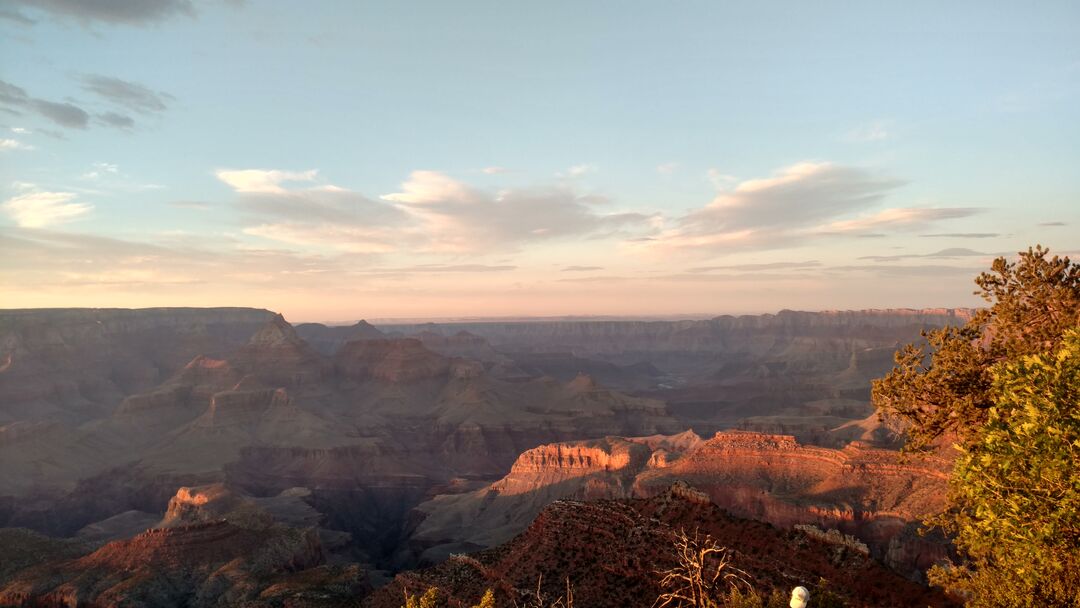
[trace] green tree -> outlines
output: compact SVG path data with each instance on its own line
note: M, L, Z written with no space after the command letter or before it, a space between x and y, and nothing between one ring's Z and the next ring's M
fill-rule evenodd
M958 458L950 485L950 512L940 519L946 529L955 534L957 545L969 559L968 564L948 569L938 568L931 572L932 580L968 597L974 605L991 607L1052 606L1074 605L1080 597L1080 453L1080 328L1067 332L1055 350L996 366L992 371L991 394L995 404L987 410L987 421Z
M924 332L925 345L908 344L896 353L896 367L888 375L873 382L872 399L883 420L898 423L907 433L909 451L927 448L941 438L953 438L964 445L987 423L989 410L993 405L991 369L996 364L1055 349L1067 329L1080 325L1080 265L1058 256L1048 257L1049 250L1039 246L1020 253L1016 263L997 257L989 271L976 278L977 292L992 306L979 310L963 328L951 327Z
M945 512L930 520L953 535L965 561L956 567L933 569L931 579L980 606L1074 606L1080 586L1080 486L1076 476L1080 446L1080 266L1039 246L1021 253L1016 263L1000 258L975 280L981 294L990 304L961 328L951 327L924 333L926 345L907 345L896 354L896 368L873 384L872 398L883 420L899 421L909 436L908 450L926 449L948 439L960 450L952 477Z

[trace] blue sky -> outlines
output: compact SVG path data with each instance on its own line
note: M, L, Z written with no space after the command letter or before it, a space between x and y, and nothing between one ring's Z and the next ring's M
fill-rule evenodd
M975 304L969 280L995 256L1040 242L1066 254L1080 249L1080 7L1074 3L933 3L497 2L261 2L10 0L0 5L0 235L2 306L253 305L281 310L293 319L591 314L637 315Z

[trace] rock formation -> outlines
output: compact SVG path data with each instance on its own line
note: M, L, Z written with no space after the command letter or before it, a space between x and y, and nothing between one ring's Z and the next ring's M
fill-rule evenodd
M318 351L324 355L331 356L344 344L355 340L379 339L388 337L384 333L365 321L361 320L351 326L328 326L318 323L303 323L296 326L296 333Z
M294 488L273 497L253 497L221 483L179 489L169 502L168 509L160 522L152 514L132 511L92 525L79 532L78 541L55 541L26 530L0 529L0 541L7 566L0 571L0 605L55 606L81 605L100 606L166 605L266 607L303 604L305 596L332 600L322 605L340 605L370 592L367 574L360 564L335 565L334 551L347 546L347 533L321 528L322 516L306 502L312 494L305 488ZM135 531L132 526L149 518L156 520Z
M205 317L162 310L148 320L144 311L95 311L82 314L42 311L12 320L6 336L14 336L13 362L0 377L18 384L22 361L46 361L56 351L117 353L115 366L137 358L153 361L153 381L135 390L118 387L98 404L56 400L58 415L32 416L0 425L0 525L28 525L42 532L73 534L93 524L82 535L97 540L112 538L146 519L130 512L158 513L177 486L221 481L269 496L299 485L313 488L315 502L332 514L340 527L358 535L375 534L386 543L360 543L379 550L374 559L390 560L408 511L433 489L459 478L498 478L522 451L543 443L608 434L672 432L678 428L661 401L624 395L590 383L564 384L550 378L505 379L491 374L485 362L442 355L426 348L420 340L379 338L348 341L330 358L311 348L281 316L263 311L209 311ZM41 318L56 321L60 347L40 338L24 339L47 325ZM79 486L89 479L105 480L110 490L89 499ZM12 417L32 405L14 399L0 405ZM248 335L218 327L235 317ZM207 345L211 354L187 352L190 345ZM110 377L112 366L88 371ZM93 339L78 341L85 330Z
M851 534L871 547L875 556L904 574L915 576L947 555L947 547L941 540L923 539L910 534L922 517L941 509L949 462L933 457L899 465L897 453L854 444L839 450L800 445L793 437L741 432L720 433L703 442L690 432L671 437L617 438L541 446L523 453L502 480L470 493L440 496L417 507L423 518L412 535L412 544L428 561L436 562L455 552L495 546L522 530L549 503L561 499L645 497L665 492L676 481L685 482L734 515L766 521L783 528L806 523Z
M647 499L600 500L587 502L560 499L545 508L521 533L504 544L469 555L455 555L433 568L399 574L390 585L378 590L363 603L370 608L398 608L404 591L421 593L430 587L438 587L443 598L469 605L476 602L486 589L494 589L498 605L512 605L534 596L539 584L541 594L550 599L564 595L568 579L577 606L649 608L661 591L658 572L674 565L673 536L677 530L707 534L728 550L732 566L741 570L750 585L759 591L788 590L797 583L809 587L813 598L823 580L852 607L953 606L947 598L894 574L859 551L795 531L782 531L765 523L732 517L692 490L676 486Z
M231 308L204 309L160 308L135 310L101 309L25 310L0 310L0 356L6 363L0 375L0 425L19 420L57 419L81 422L110 412L124 397L151 389L170 376L198 355L218 358L243 343L274 315L266 310Z
M201 602L265 601L280 604L305 587L350 588L360 575L330 559L393 571L455 552L495 546L521 531L548 505L561 498L596 500L661 495L678 479L690 483L676 492L783 526L810 524L856 536L875 556L911 574L942 556L941 543L916 536L914 518L941 498L941 463L897 465L892 455L867 446L894 440L867 417L867 380L887 368L894 344L915 339L920 328L961 321L965 311L868 311L848 313L797 313L679 322L538 322L384 327L289 325L281 315L256 309L88 310L0 311L0 526L21 527L70 540L44 539L26 531L10 537L45 570L20 569L16 578L0 578L0 588L10 601L170 602L184 594ZM138 567L139 551L176 565L182 581ZM697 434L730 427L771 431L760 435L724 433L703 442Z
M836 447L842 446L852 433L833 434L832 429L869 416L869 381L890 370L897 345L918 340L920 329L963 324L973 312L966 309L883 310L810 312L783 311L775 314L679 321L560 321L482 322L381 326L387 332L449 336L462 330L481 337L514 362L502 373L547 374L566 382L582 371L615 389L666 400L670 412L685 425L706 433L732 428L797 435L801 441Z

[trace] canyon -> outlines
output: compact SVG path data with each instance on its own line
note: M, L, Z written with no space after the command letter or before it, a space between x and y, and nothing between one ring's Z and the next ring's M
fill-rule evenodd
M950 460L937 455L902 464L897 462L896 453L853 442L840 450L800 445L793 437L746 432L721 432L705 441L688 430L678 435L603 439L540 446L522 454L504 478L474 492L438 496L416 508L424 517L410 538L429 563L438 563L452 554L493 547L508 540L525 529L546 506L558 500L586 500L649 497L666 492L674 483L683 483L733 515L768 522L784 529L802 524L845 533L864 543L870 553L895 571L914 578L949 554L947 545L942 538L918 536L919 520L942 509Z
M667 495L674 484L684 484L728 516L760 520L785 531L804 524L845 534L867 547L869 561L914 580L949 551L945 540L917 535L918 519L941 505L948 457L899 464L894 450L900 438L876 421L868 404L869 380L888 371L896 345L917 339L923 328L961 323L972 313L965 310L798 312L692 321L542 321L400 325L290 323L272 311L240 308L180 309L81 309L0 311L0 530L18 571L0 570L0 602L50 605L74 600L120 606L137 591L199 598L202 606L238 601L297 602L304 589L325 588L332 599L365 594L405 569L447 563L448 556L467 551L496 551L528 531L552 506L614 500L627 506ZM135 567L139 553L190 573L180 582Z

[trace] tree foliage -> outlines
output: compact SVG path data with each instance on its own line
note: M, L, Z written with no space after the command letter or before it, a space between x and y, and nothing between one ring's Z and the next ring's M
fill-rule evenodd
M979 310L963 328L949 327L924 332L925 344L909 344L896 352L896 366L889 374L873 383L872 400L883 420L900 423L908 435L907 450L924 449L943 437L954 437L964 445L987 423L989 409L994 406L991 371L994 365L1056 348L1067 329L1080 325L1080 265L1058 256L1048 257L1049 250L1039 246L1020 253L1018 261L1010 262L1003 257L995 259L990 270L976 278L977 292L992 306Z
M436 608L438 599L438 589L435 587L431 587L421 596L405 594L405 605L401 608Z
M977 606L1071 606L1080 596L1080 390L1080 329L1069 330L1055 351L1023 357L1017 362L1000 364L991 371L994 405L988 411L986 424L958 459L950 486L950 512L940 519L946 528L956 535L957 546L970 558L966 565L932 571L932 579L968 596Z
M929 521L953 534L964 560L961 564L931 570L931 580L966 598L972 605L993 607L1074 605L1080 595L1080 480L1077 475L1080 458L1080 266L1039 246L1021 253L1016 263L1000 258L976 279L979 292L991 305L980 311L962 328L950 327L924 333L926 345L908 345L898 351L894 370L873 384L873 401L884 419L899 420L909 433L909 449L926 448L945 438L953 439L960 453L950 480L946 511Z
M487 589L485 593L480 600L478 604L471 608L496 608L495 601L494 593L492 589Z

